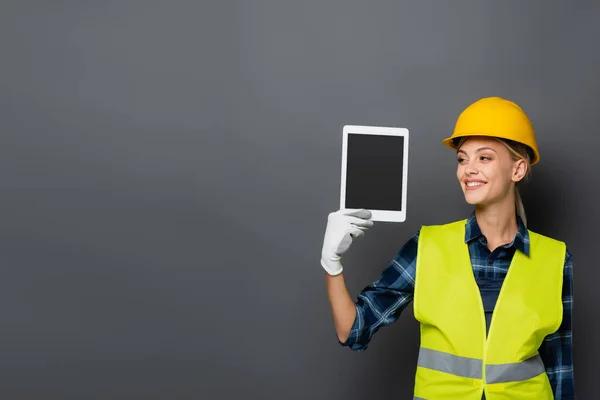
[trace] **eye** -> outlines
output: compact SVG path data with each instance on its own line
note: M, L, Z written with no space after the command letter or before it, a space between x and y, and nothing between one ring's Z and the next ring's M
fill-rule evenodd
M483 161L487 161L492 160L490 159L492 158L485 155L484 155L480 157L480 160Z
M459 164L463 162L464 160L465 162L465 159L461 157L460 156L457 160Z

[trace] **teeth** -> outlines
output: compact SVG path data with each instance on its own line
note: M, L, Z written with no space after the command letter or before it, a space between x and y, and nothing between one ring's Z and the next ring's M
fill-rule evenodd
M469 187L481 186L485 183L479 182L469 182L465 184Z

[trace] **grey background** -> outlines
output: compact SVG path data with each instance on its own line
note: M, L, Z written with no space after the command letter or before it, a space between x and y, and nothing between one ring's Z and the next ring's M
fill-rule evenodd
M600 355L595 245L599 233L598 186L598 137L600 4L596 2L440 1L144 1L0 1L0 258L0 399L320 399L411 398L419 330L410 306L397 323L379 331L367 352L356 353L337 345L319 260L327 214L338 207L342 125L347 124L398 126L410 128L408 212L405 224L378 223L345 257L346 278L352 296L378 276L406 240L423 224L453 221L470 213L455 178L455 157L440 141L449 134L461 109L481 97L497 95L513 99L529 113L538 135L542 159L523 194L531 229L566 241L575 258L575 351L577 390L581 399L595 398L594 374Z

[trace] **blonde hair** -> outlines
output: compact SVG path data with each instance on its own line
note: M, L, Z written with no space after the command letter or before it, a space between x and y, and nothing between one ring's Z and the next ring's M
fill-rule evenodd
M527 145L507 139L493 137L502 143L508 149L513 161L525 160L527 167L525 176L522 181L528 181L531 175L531 161L533 158L533 152ZM519 191L518 182L515 186L515 205L517 214L519 215L525 226L527 226L527 220L523 202ZM462 145L469 137L460 137L455 143L458 150Z

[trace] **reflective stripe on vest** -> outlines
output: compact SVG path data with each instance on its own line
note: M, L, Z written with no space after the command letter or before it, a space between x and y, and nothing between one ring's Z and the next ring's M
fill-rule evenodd
M477 379L482 379L482 360L458 356L451 354L421 347L419 351L418 366L462 377ZM539 354L538 354L524 361L516 363L498 364L490 364L486 365L486 384L513 382L527 380L537 376L545 372L545 367Z
M458 356L451 354L438 351L421 347L419 351L418 362L418 366L463 377L479 379L482 379L482 360Z
M501 383L527 380L535 377L545 372L545 367L539 354L538 354L528 359L518 363L496 364L490 364L486 365L486 379L487 383Z

